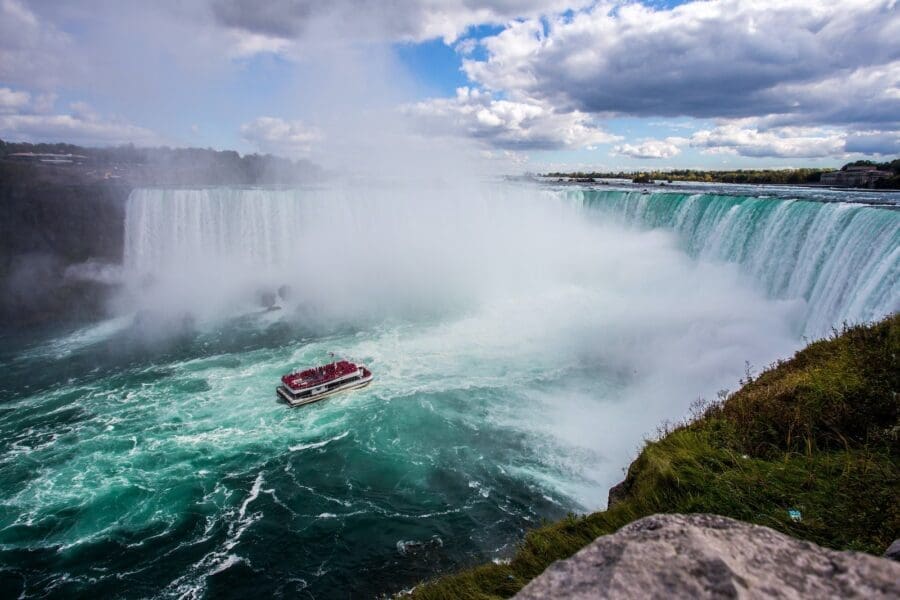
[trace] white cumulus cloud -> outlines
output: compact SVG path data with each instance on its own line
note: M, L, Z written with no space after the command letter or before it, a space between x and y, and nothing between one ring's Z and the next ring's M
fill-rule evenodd
M8 88L0 88L0 139L34 142L56 142L61 141L92 146L98 146L131 143L142 145L160 144L165 140L152 131L117 118L109 118L99 114L86 102L73 102L66 113L57 112L54 105L55 97L51 94L41 94L34 98L29 93Z
M271 0L263 3L252 0L212 0L211 9L216 19L227 27L272 38L289 39L301 38L326 24L337 35L351 35L358 38L398 41L421 41L439 38L450 44L473 26L487 24L503 25L512 20L559 13L589 5L591 0L413 0L402 2L388 2L381 0L334 0L327 2L316 0Z
M565 16L523 20L482 41L487 58L464 60L464 69L471 80L491 90L501 90L511 96L544 99L560 109L576 109L595 114L619 114L635 116L689 116L699 118L735 118L781 114L801 120L807 115L816 119L846 120L848 109L861 114L875 108L882 119L891 111L895 120L900 112L896 73L900 50L900 12L894 0L759 0L712 0L689 2L670 9L656 9L637 3L600 2L592 9ZM855 90L877 91L876 97Z
M5 113L11 113L18 112L26 108L31 102L31 96L28 92L17 91L7 87L0 87L0 114Z
M141 145L161 144L161 137L149 130L125 122L85 118L70 114L18 114L16 115L0 115L0 135L3 139L36 142L55 142L63 140L67 142L91 146L130 143Z
M636 144L622 144L618 145L613 148L613 154L642 159L656 159L671 158L681 153L680 145L687 141L681 138L668 138L665 140L654 140L656 139L645 140Z
M418 119L420 127L431 133L463 135L483 141L489 146L511 150L544 150L585 148L621 140L618 136L610 134L595 124L590 116L578 111L558 112L545 103L496 99L488 92L461 86L454 97L430 99L407 107L407 112Z
M242 125L240 129L241 135L244 139L255 146L259 151L294 158L307 156L311 151L314 144L322 139L322 135L316 128L308 126L300 121L290 121L275 117L263 116Z
M839 131L802 127L788 127L763 131L756 129L742 126L738 123L729 123L707 130L698 131L691 136L690 144L706 152L735 154L748 157L811 158L834 156L845 154L845 134Z

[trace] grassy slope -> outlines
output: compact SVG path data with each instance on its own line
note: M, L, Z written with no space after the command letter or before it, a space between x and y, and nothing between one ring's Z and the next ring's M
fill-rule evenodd
M628 498L607 511L569 519L529 532L509 565L487 564L416 587L412 595L419 599L491 599L511 596L554 561L568 557L600 535L609 534L637 518L661 512L709 512L763 525L827 547L881 553L900 532L900 508L894 498L900 486L900 427L898 423L900 380L900 313L876 325L849 328L830 339L813 343L787 361L777 364L724 401L705 408L697 418L670 431L658 441L647 444L627 475ZM802 510L802 522L792 522L786 512L790 507Z

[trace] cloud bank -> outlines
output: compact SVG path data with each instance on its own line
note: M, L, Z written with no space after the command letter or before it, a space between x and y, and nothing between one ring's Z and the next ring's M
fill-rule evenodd
M172 138L167 123L148 115L195 110L212 102L233 140L255 150L305 157L323 145L329 107L351 105L338 96L325 102L318 90L323 82L340 93L327 66L349 55L371 56L371 71L394 49L439 40L454 50L465 83L454 95L424 98L405 82L382 94L424 134L473 140L485 150L535 153L592 149L614 157L640 161L728 154L752 159L843 158L853 154L886 155L897 152L900 135L900 9L896 0L692 0L670 8L658 2L623 0L423 0L415 1L337 0L327 3L306 0L205 0L195 3L88 0L68 5L39 0L0 0L0 137L68 136L69 141L104 143ZM108 116L47 108L60 96L68 106L87 99ZM342 75L347 89L371 84L364 65ZM676 132L647 123L685 121L689 129ZM207 122L197 129L181 122L181 132L212 132L217 125ZM198 123L199 113L184 120ZM231 93L239 99L224 104Z
M896 0L853 0L837 3L826 0L712 0L685 3L672 9L656 9L637 3L601 2L582 12L513 22L501 32L480 41L485 57L464 59L463 68L469 79L485 90L506 95L512 100L543 103L562 113L577 112L597 117L685 117L716 120L716 128L698 132L690 145L750 157L824 157L857 151L891 153L900 125L900 21ZM613 153L638 158L668 158L678 154L678 146L660 139L614 146ZM853 133L860 130L873 132L863 140Z
M261 3L250 0L213 0L211 8L216 20L225 26L239 30L268 37L287 39L301 38L324 21L338 24L343 32L370 39L385 39L391 41L421 41L439 38L450 44L473 26L489 24L502 25L519 18L538 18L542 15L559 13L589 5L588 0L428 0L416 2L406 2L374 0L334 0L330 2L311 0L277 0Z
M657 10L635 3L601 3L589 11L542 20L530 19L514 23L497 35L481 41L488 54L484 60L468 59L462 65L470 79L491 90L503 90L516 96L544 99L558 106L594 113L619 113L634 116L688 116L698 118L728 118L779 114L792 115L801 122L808 113L829 114L821 87L836 77L875 93L874 101L891 103L896 109L898 98L884 84L896 84L900 45L900 26L894 0L849 0L838 4L829 0L713 0L687 3L670 10ZM848 119L840 110L831 119Z

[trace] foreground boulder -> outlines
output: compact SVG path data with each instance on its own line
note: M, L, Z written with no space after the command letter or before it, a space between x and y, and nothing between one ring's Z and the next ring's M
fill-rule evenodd
M766 527L757 526L714 515L672 515L650 516L627 525L614 534L600 537L570 558L554 563L515 596L518 600L535 600L547 598L588 599L611 598L900 598L900 564L865 554L834 551L784 535Z

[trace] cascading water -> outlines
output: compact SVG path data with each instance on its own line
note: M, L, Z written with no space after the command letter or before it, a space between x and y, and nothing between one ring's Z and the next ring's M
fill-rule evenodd
M248 276L260 285L274 285L289 278L319 286L332 282L328 272L342 267L332 259L367 262L368 269L384 271L358 243L358 238L390 244L399 235L408 242L408 247L395 247L390 272L413 254L443 246L451 253L460 253L459 239L479 240L501 234L472 226L471 213L508 233L502 223L523 225L513 212L522 207L509 199L476 205L458 201L459 195L434 194L414 199L414 205L380 193L369 199L353 198L349 192L306 190L199 189L195 190L136 190L127 210L125 265L130 274L180 272L191 266L199 268L189 278L220 294L220 286ZM597 211L634 226L674 230L683 248L696 259L738 263L773 299L802 299L807 305L798 330L808 337L819 337L845 322L867 322L900 309L900 211L848 203L705 194L652 193L577 189L558 192L566 201ZM504 266L483 276L495 278L523 266L540 264L545 257L520 255L525 248L517 248L500 261ZM464 261L490 262L497 246L463 257ZM422 221L429 222L426 240L403 229ZM402 280L429 278L420 272L403 274ZM368 205L389 205L392 210L370 211ZM365 281L367 288L354 291L372 295L371 282ZM374 227L383 240L368 237ZM425 260L445 259L426 252ZM330 255L322 258L321 248L328 248ZM543 210L543 217L560 218Z
M735 386L747 363L763 366L803 345L800 334L897 309L898 213L859 206L725 196L609 193L502 186L476 189L250 189L136 190L128 202L123 292L115 307L119 317L68 336L0 353L5 401L0 410L0 589L36 596L246 597L251 596L375 597L473 562L507 556L525 529L569 511L599 509L642 439L663 420L681 418L695 398ZM302 409L287 409L274 399L274 385L287 369L326 361L330 350L360 359L376 373L373 386ZM177 335L158 334L165 319L186 325ZM274 294L277 306L261 307L260 293Z
M845 322L867 322L900 310L900 211L856 204L709 194L646 193L618 191L575 190L562 192L571 200L637 226L675 230L686 251L698 259L734 262L755 279L771 298L804 300L808 307L801 328L806 337L819 337Z

